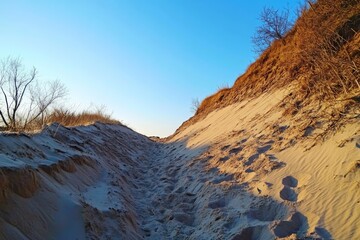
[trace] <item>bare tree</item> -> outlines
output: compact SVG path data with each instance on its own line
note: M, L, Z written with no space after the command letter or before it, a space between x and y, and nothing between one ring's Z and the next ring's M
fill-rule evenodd
M192 103L191 108L192 112L196 113L200 105L200 102L198 98L194 98L193 100L192 98Z
M48 113L49 107L53 104L58 100L62 98L66 95L67 91L64 85L60 81L56 80L57 81L48 82L40 86L37 82L36 86L35 84L29 88L30 94L29 104L26 115L24 119L24 125L23 123L25 129L30 125L36 122L43 126L45 118Z
M36 69L34 68L28 72L26 72L19 59L14 59L8 58L2 62L1 77L1 86L0 88L2 92L6 106L7 121L2 110L0 113L2 119L7 128L16 128L17 118L17 113L23 101L24 97L29 85L34 81L37 75Z
M260 53L269 47L274 40L280 40L284 41L285 34L292 28L292 24L289 18L289 11L288 9L282 12L271 8L263 8L260 18L262 25L258 27L255 34L252 39L254 47L254 51Z
M38 87L37 80L37 71L34 67L29 71L26 70L19 58L12 58L8 57L7 59L1 62L0 77L0 88L3 98L3 105L1 110L0 108L0 116L7 129L14 130L25 127L43 114L55 101L64 96L66 92L64 86L57 81L49 84L47 88L41 87L43 88Z

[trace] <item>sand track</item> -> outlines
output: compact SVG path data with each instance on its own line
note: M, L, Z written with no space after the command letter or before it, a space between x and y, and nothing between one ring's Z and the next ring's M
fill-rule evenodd
M214 158L213 153L226 150L229 155L229 159L240 152L240 147L222 147L216 146L191 149L187 148L184 142L175 142L171 143L154 143L146 152L147 159L146 164L140 166L141 177L136 180L137 189L133 193L139 218L139 223L143 232L143 237L147 239L269 239L293 237L305 237L308 231L307 218L296 210L296 204L298 180L292 176L288 176L279 181L285 190L278 192L283 201L279 201L265 194L253 193L254 185L244 181L233 174L223 173L217 168L209 168L210 162ZM269 151L269 147L259 147L261 152ZM219 163L223 164L223 157L219 157ZM245 168L253 164L244 164Z
M358 224L360 218L359 205L359 123L351 123L341 132L321 144L314 145L311 137L297 143L292 137L292 125L279 117L272 94L263 99L254 99L251 108L245 104L230 106L211 114L201 122L196 123L166 141L153 141L125 127L101 124L74 128L69 128L53 125L41 133L29 136L21 135L0 135L1 157L0 168L0 239L207 239L357 239L360 235ZM266 116L259 118L251 109L266 112Z

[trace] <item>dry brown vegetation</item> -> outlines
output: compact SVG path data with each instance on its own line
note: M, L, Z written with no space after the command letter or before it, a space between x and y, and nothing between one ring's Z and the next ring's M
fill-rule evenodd
M304 117L315 118L321 117L337 121L345 116L356 117L353 113L354 108L359 108L360 94L360 31L360 0L321 0L314 2L308 0L300 10L300 16L290 31L284 36L285 41L275 40L248 69L243 75L239 77L231 88L221 90L203 100L193 118L184 123L183 127L202 118L214 110L245 99L258 96L265 92L284 87L290 88L291 92L282 106L285 110L284 115ZM311 110L305 107L312 106Z
M107 114L104 110L100 109L93 111L84 111L79 113L64 109L60 108L56 109L46 118L45 123L48 124L55 123L55 122L65 126L75 126L93 124L91 123L100 122L110 124L121 124L120 121L115 120L111 118L111 115Z
M63 108L57 108L48 113L44 113L42 117L36 119L24 126L16 128L11 128L11 129L4 127L0 129L2 130L18 132L25 131L25 132L30 131L35 131L43 129L47 125L54 123L58 123L64 126L69 126L67 127L86 125L93 124L99 122L109 124L119 124L124 125L119 121L114 119L102 109L94 110L93 111L89 110L84 111L80 112L71 111L67 109ZM23 118L18 120L23 121Z
M74 112L64 108L53 108L56 102L62 99L66 94L66 88L60 81L42 82L38 82L37 75L37 71L34 67L28 71L22 63L20 58L15 58L9 57L0 62L0 94L2 98L0 112L0 117L2 124L0 130L13 131L29 131L42 129L46 125L56 122L66 126L72 126L85 125L97 122L112 124L120 124L120 122L112 119L110 115L105 112L103 108L99 108L93 111Z

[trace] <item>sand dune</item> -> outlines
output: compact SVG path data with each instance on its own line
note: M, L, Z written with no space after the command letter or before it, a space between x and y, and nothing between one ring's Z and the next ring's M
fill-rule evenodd
M349 122L337 133L328 137L325 141L318 140L315 133L308 133L308 128L299 128L300 123L282 116L279 104L287 91L281 90L271 94L267 93L258 98L229 106L211 113L204 119L190 126L173 137L173 141L180 141L185 138L188 149L209 146L205 163L207 171L216 171L217 175L232 176L229 185L237 183L246 187L247 192L251 192L255 199L265 197L284 207L282 216L257 225L266 226L261 229L246 221L252 228L240 227L236 231L240 232L239 239L251 239L297 238L352 239L360 238L360 232L357 224L360 220L359 201L359 161L360 153L357 141L360 133L360 126L358 121ZM270 210L263 210L264 215L270 214ZM260 235L270 231L271 235ZM315 129L315 132L322 129Z
M292 121L283 117L278 106L287 91L280 90L215 111L202 120L190 126L166 141L155 142L121 125L107 125L98 123L90 126L67 128L54 124L41 133L32 135L0 134L0 143L2 150L1 172L0 239L225 239L295 239L299 238L342 239L360 239L358 224L360 219L359 202L359 152L360 126L358 122L349 122L341 131L324 141L318 142L311 134L303 135Z

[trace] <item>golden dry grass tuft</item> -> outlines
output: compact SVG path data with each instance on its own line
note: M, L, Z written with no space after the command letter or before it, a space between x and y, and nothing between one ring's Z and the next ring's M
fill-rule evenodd
M55 122L65 126L74 126L87 125L92 124L96 122L100 122L110 124L121 124L121 122L117 120L112 119L110 115L108 114L103 110L88 111L84 111L79 113L64 109L59 108L61 109L56 109L46 118L45 123L48 124L55 123Z

